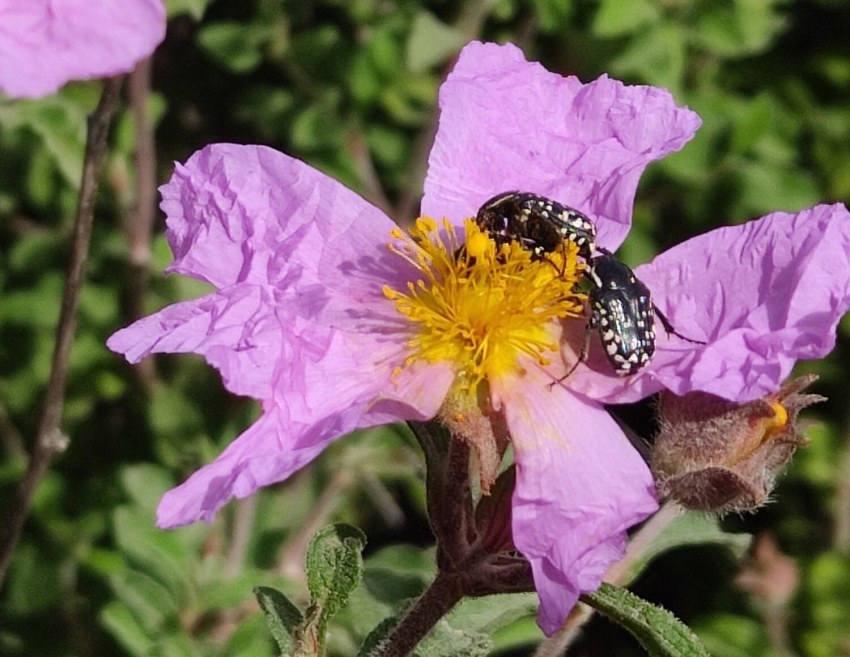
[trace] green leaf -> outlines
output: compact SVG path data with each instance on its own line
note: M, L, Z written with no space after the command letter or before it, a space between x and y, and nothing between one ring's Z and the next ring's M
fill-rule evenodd
M300 110L292 122L290 138L297 148L307 150L336 147L344 141L343 123L335 105L336 101L332 95L328 95L317 102Z
M169 19L184 13L188 14L194 19L199 21L202 19L207 7L214 0L166 0L167 14Z
M463 34L440 21L427 11L421 11L414 17L406 49L406 64L408 69L416 74L426 71L432 67L442 63L459 50L466 40Z
M234 73L241 74L248 73L259 65L263 57L262 48L269 35L268 27L261 25L246 24L233 21L225 21L206 26L198 33L198 42L210 57L222 66Z
M62 596L63 588L59 564L41 549L31 543L23 543L16 550L11 566L5 592L4 607L11 614L21 616L43 612L59 602Z
M770 643L762 623L752 618L721 613L715 613L701 619L698 628L700 636L712 655L721 655L725 657L767 657L774 654L768 647ZM807 651L803 653L810 657L832 657L837 653L832 650L820 654L816 651ZM824 646L824 636L819 636L819 645ZM830 646L834 649L838 646Z
M163 467L153 464L143 463L125 466L120 473L120 480L123 488L134 504L141 508L155 508L163 493L174 485L173 479Z
M291 654L294 649L292 635L303 621L303 616L298 608L281 592L269 587L258 586L254 588L254 593L266 617L267 624L272 635L279 647L282 654L287 655Z
M455 629L444 620L439 622L414 651L415 657L485 657L493 650L493 642L487 634L463 629Z
M788 23L780 12L778 1L752 0L736 0L731 3L707 3L705 14L694 23L693 36L713 57L737 57L764 52L785 28Z
M281 654L285 655L286 651L281 650L279 654L268 641L267 635L263 627L263 618L255 614L246 617L228 638L226 644L221 652L217 653L221 657L241 657L245 656L260 657L264 655Z
M810 626L805 633L805 654L820 657L842 654L847 643L847 620L850 616L850 602L846 593L850 584L850 560L847 556L827 552L817 557L812 563L808 576L803 580L805 588L804 597L810 601Z
M347 603L351 594L360 582L363 572L362 552L366 542L365 535L357 528L343 524L336 524L322 529L313 536L307 552L307 582L312 600L306 614L306 619L295 638L297 655L319 655L324 654L328 621Z
M658 4L645 0L602 0L593 22L592 31L596 36L605 37L615 37L642 31L647 24L658 22L660 15Z
M677 97L682 86L686 63L686 41L683 32L678 25L664 22L650 25L644 30L633 35L627 47L622 50L619 57L612 60L610 67L611 72L619 76L635 78L647 83L665 87Z
M124 605L116 601L111 601L106 604L99 614L100 623L118 642L129 654L135 657L145 657L150 654L156 643L141 626L130 610Z
M453 627L445 620L441 620L412 652L413 657L484 657L493 651L493 642L487 634L466 629L457 629ZM389 635L404 614L403 610L397 614L382 621L367 636L358 653L358 657L368 657Z
M726 548L735 559L742 558L751 545L752 535L744 533L730 533L723 530L717 518L692 512L684 512L671 521L663 531L657 535L643 551L621 581L625 586L633 581L649 563L661 554L680 547L714 544Z
M536 614L539 604L539 599L536 593L514 593L485 596L474 598L464 598L451 612L445 619L452 627L473 630L490 635L519 619L527 617L532 617Z
M123 506L115 509L113 513L113 529L117 546L133 562L181 599L187 599L191 584L191 572L192 552L180 543L186 538L199 537L192 529L172 532L165 532L155 527L151 513L130 506Z
M519 654L524 649L528 652L545 638L536 620L536 614L516 621L507 626L496 631L492 637L495 650L500 653L509 651L513 654Z
M363 570L362 551L366 543L365 535L357 528L343 524L335 524L319 531L312 539L307 551L307 582L314 603L323 607L325 619L334 615L347 601L352 592L362 578Z
M369 657L378 646L388 637L402 615L398 614L384 619L367 635L357 654L357 657Z
M597 592L583 595L582 600L631 633L646 650L651 657L711 657L694 632L667 610L651 604L626 590L603 582Z
M360 638L372 633L389 615L396 613L405 602L419 595L434 577L434 549L422 549L404 545L389 546L370 555L365 562L363 580L353 593L348 604L335 619L335 623L351 628L352 632Z
M132 569L128 569L117 572L109 578L110 584L116 599L123 603L146 633L150 636L156 636L160 634L168 621L177 619L179 611L177 601L169 590L145 573Z
M796 211L817 203L819 196L817 184L810 174L801 170L796 164L774 163L764 159L758 160L747 159L736 164L733 173L741 189L741 197L740 201L743 206L742 215L758 215L779 207L787 211Z
M550 32L558 30L563 30L565 26L569 26L571 21L575 20L573 16L576 12L576 4L571 2L563 2L563 0L533 0L533 4L537 21L542 32Z
M20 101L15 104L20 113L23 123L39 136L57 168L69 184L75 188L79 184L82 172L82 165L86 136L86 113L92 108L80 106L66 91L34 101Z

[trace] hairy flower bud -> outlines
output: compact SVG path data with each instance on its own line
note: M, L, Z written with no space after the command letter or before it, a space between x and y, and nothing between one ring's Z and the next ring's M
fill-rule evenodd
M779 391L752 402L738 404L707 393L695 392L681 397L668 392L661 394L658 411L661 428L652 450L651 465L659 495L676 501L686 508L721 513L753 510L765 504L774 485L776 477L790 459L797 447L805 445L807 440L799 434L796 422L799 411L805 407L824 400L820 395L798 393L817 379L816 375L809 375L786 382Z

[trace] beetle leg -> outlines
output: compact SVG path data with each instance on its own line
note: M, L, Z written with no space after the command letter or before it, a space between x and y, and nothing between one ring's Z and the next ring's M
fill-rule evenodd
M667 334L676 336L690 343L701 345L705 345L708 344L704 341L693 339L683 335L674 328L669 320L659 308L655 305L654 310L655 314L661 322Z

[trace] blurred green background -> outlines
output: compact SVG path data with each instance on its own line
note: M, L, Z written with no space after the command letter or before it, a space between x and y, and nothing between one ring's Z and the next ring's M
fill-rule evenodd
M395 601L415 594L431 576L431 540L424 514L421 454L403 427L368 431L340 442L289 482L227 507L214 523L163 533L152 526L159 494L217 455L257 414L255 403L226 394L216 373L196 356L166 356L132 369L103 346L108 335L137 316L203 292L196 281L160 275L170 258L158 215L151 241L130 228L153 199L153 185L169 179L173 164L209 142L268 143L340 179L403 223L415 216L436 116L436 92L460 47L471 38L514 42L551 70L589 80L605 72L627 82L664 86L703 117L702 129L683 151L650 166L639 187L633 230L621 253L633 265L700 231L766 214L850 198L850 3L839 0L497 0L468 2L363 0L170 0L168 37L152 58L152 90L139 70L117 119L102 183L67 393L64 427L72 441L42 483L0 600L0 655L274 655L275 650L250 589L257 584L276 586L304 600L303 557L308 536L327 522L344 521L363 527L369 539L366 582L357 595L358 614L342 614L331 634L332 655L354 655L359 642ZM806 412L813 444L798 454L768 507L756 514L725 519L729 530L772 536L789 561L758 562L773 582L769 563L784 562L800 580L787 602L735 586L741 565L718 547L679 549L659 558L636 584L637 593L665 605L693 626L716 657L850 655L850 393L841 364L850 365L847 322L829 359L798 367L822 375L814 390L830 400ZM51 355L82 161L86 115L98 101L98 83L75 83L39 101L0 101L0 515L7 509L36 431ZM639 655L630 637L603 620L593 620L571 655ZM526 603L523 618L495 636L498 654L530 655L540 637Z

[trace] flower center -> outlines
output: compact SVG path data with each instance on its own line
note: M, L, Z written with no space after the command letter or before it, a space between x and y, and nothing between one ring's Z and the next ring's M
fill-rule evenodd
M517 369L519 355L529 355L545 366L551 355L557 352L559 332L553 320L582 315L585 298L576 288L585 266L578 258L576 246L568 241L542 259L533 259L531 253L515 241L499 246L469 218L464 223L467 243L462 244L453 225L444 219L441 226L432 218L421 217L407 235L399 229L394 230L389 248L412 264L422 276L402 291L385 286L384 295L395 303L398 310L414 327L414 336L407 342L412 352L403 365L408 366L419 358L431 362L450 361L457 371L460 384L470 390L483 381Z

